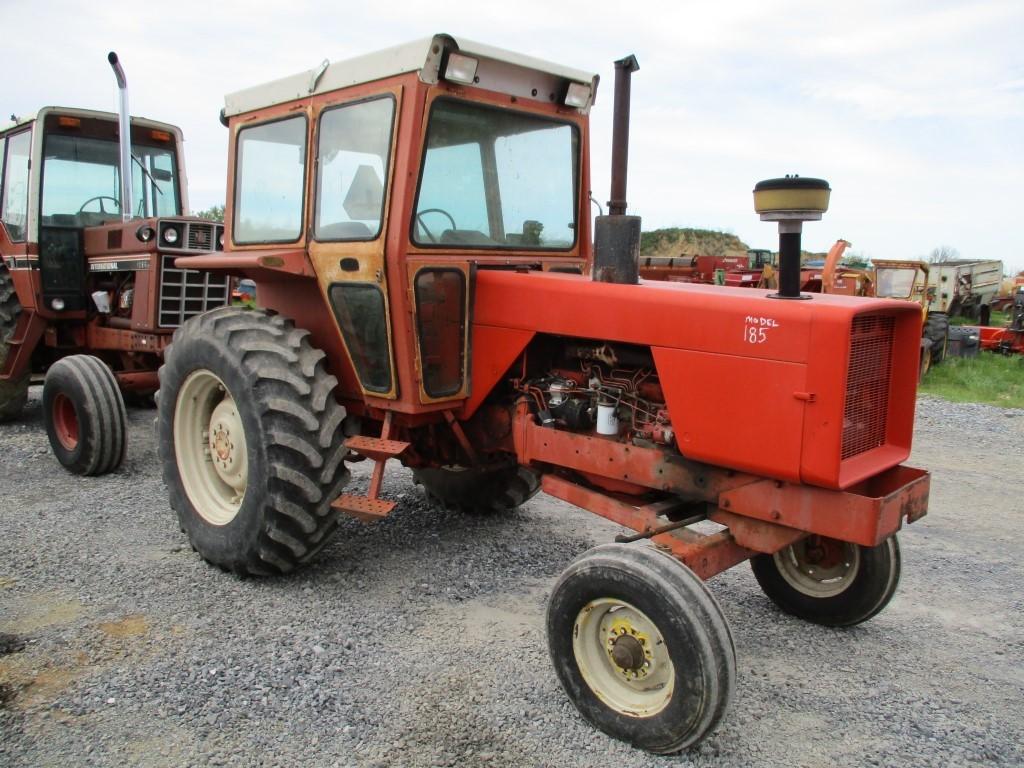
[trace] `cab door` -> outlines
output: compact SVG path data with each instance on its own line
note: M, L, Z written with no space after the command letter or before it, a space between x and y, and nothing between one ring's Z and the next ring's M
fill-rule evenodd
M399 395L393 349L393 334L384 253L386 234L387 208L394 157L394 130L402 92L397 86L384 92L350 92L329 102L320 102L315 139L315 173L312 183L313 206L309 250L323 292L329 302L364 397L394 399Z

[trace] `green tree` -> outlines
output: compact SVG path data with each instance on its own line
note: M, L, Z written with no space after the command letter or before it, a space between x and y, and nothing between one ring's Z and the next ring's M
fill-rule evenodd
M214 205L207 209L196 212L194 215L200 218L221 222L224 222L225 206L223 205Z

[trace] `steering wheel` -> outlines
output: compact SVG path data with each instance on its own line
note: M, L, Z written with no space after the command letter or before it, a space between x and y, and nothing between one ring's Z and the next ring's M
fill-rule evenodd
M417 212L416 217L417 224L420 226L431 242L435 244L439 242L438 238L434 236L423 220L424 215L431 213L438 213L446 217L451 224L451 229L456 231L457 225L452 215L443 209L437 208L429 208Z
M98 195L88 199L79 207L78 214L82 213L88 204L94 201L99 201L100 214L106 214L106 212L103 203L104 200L111 200L117 207L120 211L120 201L113 197L105 195Z

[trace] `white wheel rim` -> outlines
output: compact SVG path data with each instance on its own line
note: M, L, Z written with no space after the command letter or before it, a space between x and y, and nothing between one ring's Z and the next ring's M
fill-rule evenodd
M577 615L574 628L573 649L576 662L584 680L596 696L607 706L620 714L633 717L650 717L662 711L671 700L675 675L667 646L657 626L642 612L625 601L612 598L599 598L588 603Z
M802 594L817 598L833 597L845 591L857 576L860 565L860 549L853 543L830 541L827 549L839 548L825 557L818 553L821 547L815 537L809 537L774 554L774 562L781 576L789 585Z
M197 513L210 524L220 526L230 523L238 513L246 490L248 474L247 444L244 429L233 397L219 377L206 369L197 369L186 378L179 391L174 413L173 430L178 470L185 492Z

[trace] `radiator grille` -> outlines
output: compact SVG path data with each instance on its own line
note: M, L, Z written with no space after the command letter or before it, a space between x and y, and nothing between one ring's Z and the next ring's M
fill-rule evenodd
M886 439L895 319L890 316L864 315L853 318L842 436L841 459L847 459L883 445Z
M190 222L186 225L187 233L186 240L187 248L195 250L210 251L214 250L214 232L215 228L213 224Z
M187 319L209 310L224 306L229 302L229 277L222 275L212 274L195 270L183 270L174 266L176 255L162 255L161 260L160 289L159 296L159 327L174 328L181 326Z

